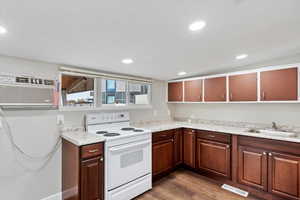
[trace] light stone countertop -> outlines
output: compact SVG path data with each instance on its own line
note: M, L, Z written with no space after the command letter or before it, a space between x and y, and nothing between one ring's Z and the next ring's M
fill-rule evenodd
M137 123L131 125L134 127L141 128L150 130L154 134L157 132L162 131L180 128L189 128L194 129L211 131L237 135L254 137L284 141L300 143L300 136L298 133L296 137L291 137L277 136L259 133L253 133L246 131L250 128L244 127L240 127L221 125L217 125L213 123L190 123L186 122L168 121L163 121L159 122ZM86 132L80 131L71 131L67 132L63 132L62 137L75 145L80 146L101 142L105 142L105 138L102 136L93 135Z
M253 137L263 138L277 140L292 142L300 143L300 138L299 133L297 137L290 137L278 136L270 135L259 133L255 133L247 132L248 128L246 127L237 127L220 125L196 123L181 122L177 122L175 121L173 122L152 123L146 124L148 123L144 123L140 125L136 125L137 127L144 128L151 130L153 133L161 131L179 128L189 128L194 129L211 131L225 133L236 135L248 136Z
M88 132L78 131L71 131L67 132L63 132L61 137L72 143L76 145L77 146L81 146L105 141L105 139L103 136L99 136L91 134L86 133Z

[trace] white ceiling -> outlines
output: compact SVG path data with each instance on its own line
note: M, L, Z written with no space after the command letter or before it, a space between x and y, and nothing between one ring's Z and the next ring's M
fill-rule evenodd
M0 54L97 69L114 72L130 74L161 79L168 79L177 78L178 71L186 71L188 76L249 64L281 56L293 54L300 52L300 0L147 0L90 0L86 1L82 0L2 0L0 8L0 24L5 26L8 30L8 34L0 37ZM188 25L196 20L205 20L208 25L201 31L197 33L188 31ZM250 57L241 61L235 61L235 55L246 52ZM121 63L122 58L134 58L134 65L125 65Z

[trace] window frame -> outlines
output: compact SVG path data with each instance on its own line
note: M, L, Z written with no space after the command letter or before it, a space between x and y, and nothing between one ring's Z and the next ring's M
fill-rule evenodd
M151 109L152 107L152 91L153 91L152 87L152 82L141 81L137 81L128 79L117 78L111 77L93 75L82 73L72 72L60 71L59 74L59 110L62 111L73 111L96 110L113 110L136 109ZM62 76L64 75L77 76L83 76L89 78L93 78L94 80L94 101L92 105L90 106L86 105L80 106L76 106L72 107L72 106L63 105L62 98L62 89L61 85L62 81ZM103 104L102 101L102 81L103 79L110 80L116 80L125 81L126 104ZM130 83L136 83L148 85L148 98L149 104L134 104L130 103L130 99L129 86Z
M134 81L128 80L127 87L128 101L128 105L143 106L152 105L152 84L150 83L138 81ZM130 103L130 89L129 87L130 83L143 85L147 85L148 87L148 91L147 95L148 101L150 103L146 104L140 104Z

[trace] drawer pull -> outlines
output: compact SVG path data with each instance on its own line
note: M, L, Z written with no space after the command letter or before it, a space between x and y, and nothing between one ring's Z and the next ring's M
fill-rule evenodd
M208 135L208 137L214 138L216 136L212 135Z
M93 149L95 150L90 150L87 152L92 153L98 152L98 149Z
M263 151L263 155L266 155L268 153L264 152Z

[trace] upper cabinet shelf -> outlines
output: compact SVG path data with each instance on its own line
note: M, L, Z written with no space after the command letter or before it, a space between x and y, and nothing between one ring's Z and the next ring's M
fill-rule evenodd
M171 102L182 102L183 100L183 83L182 81L180 82L176 82L168 83L168 101Z
M294 101L298 100L298 68L292 68L288 69L284 69L268 71L264 71L260 73L260 89L261 101L290 101L294 100Z
M212 76L192 78L183 80L173 81L168 83L168 102L187 103L206 103L215 102L224 103L247 102L251 103L282 102L299 103L299 70L299 64L294 65L270 67L253 70L216 75Z
M222 102L226 101L227 97L226 86L226 76L222 77L211 78L205 79L204 84L204 101L211 102Z
M258 100L257 89L257 74L256 72L254 73L242 74L234 75L230 75L228 79L229 79L229 101L256 101Z
M203 94L202 88L203 84L203 80L199 79L194 80L184 81L184 101L187 102L202 102Z

